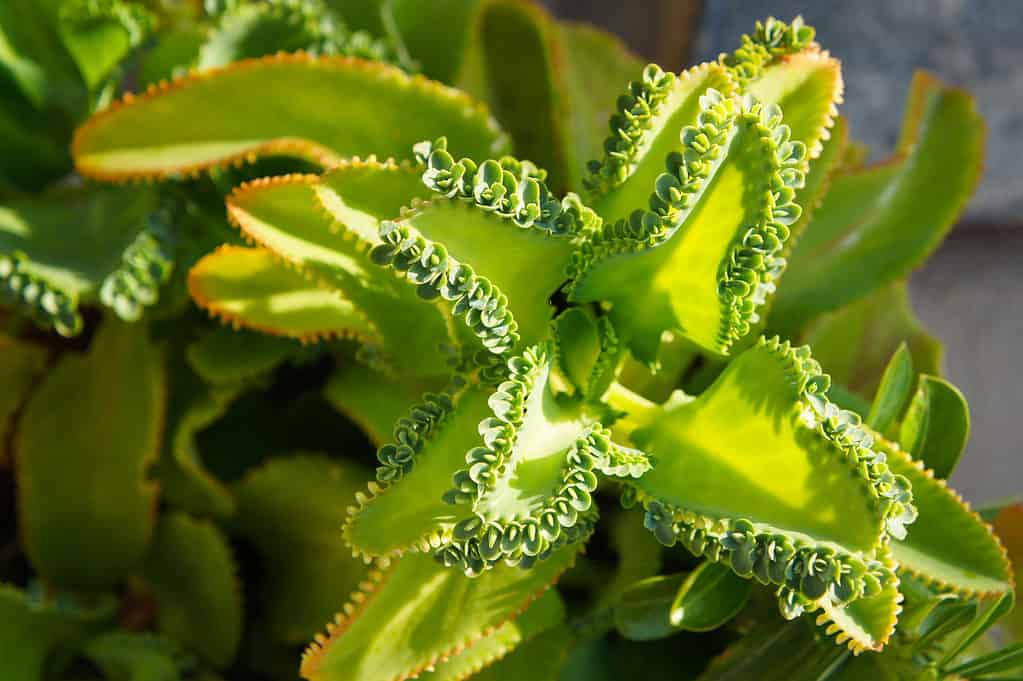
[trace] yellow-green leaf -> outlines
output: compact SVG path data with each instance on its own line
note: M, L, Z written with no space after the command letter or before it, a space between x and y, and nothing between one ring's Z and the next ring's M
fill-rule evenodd
M336 291L328 289L286 266L265 250L225 245L200 260L189 273L188 284L193 300L212 316L234 326L244 327L272 335L299 339L304 342L335 338L357 338L364 341L376 338L376 331L363 313Z
M141 571L158 602L157 629L195 651L205 661L217 668L229 666L234 657L241 639L243 619L242 599L235 561L225 537L219 529L208 521L197 520L183 513L167 513L161 519L153 544Z
M345 507L370 475L368 470L348 462L340 464L321 456L294 454L274 459L247 474L234 488L239 503L234 529L255 547L263 561L259 591L269 636L277 643L295 645L308 641L357 587L366 570L362 562L353 558L350 550L341 542L338 529L346 517Z
M417 141L447 135L455 148L484 158L504 150L505 139L485 108L461 93L421 77L410 76L393 66L346 57L313 57L302 52L252 59L182 78L170 84L152 87L143 95L129 95L89 120L77 133L72 148L78 170L89 177L112 180L195 172L269 154L297 156L329 167L344 158L373 155L406 158ZM255 101L269 92L275 94L239 117L238 102Z
M158 455L165 408L165 383L161 354L147 338L145 327L109 320L98 330L86 355L66 354L42 383L25 408L15 442L21 533L25 548L38 573L58 584L87 590L107 587L117 583L143 558L155 525L157 490L147 471Z

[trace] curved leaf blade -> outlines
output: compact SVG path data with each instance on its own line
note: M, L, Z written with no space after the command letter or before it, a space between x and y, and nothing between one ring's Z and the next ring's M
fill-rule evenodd
M297 339L306 342L337 338L354 338L364 341L375 341L377 334L375 328L358 308L335 291L327 289L282 264L269 251L225 245L200 260L189 273L188 282L189 291L194 301L212 316L227 323L273 335Z
M811 319L864 296L884 285L905 276L931 254L953 224L977 182L983 157L984 127L973 98L961 90L934 84L924 107L914 141L905 157L836 178L803 239L794 251L776 301L771 324L789 334ZM919 196L933 196L935 200L920 202Z
M707 560L688 575L676 594L669 613L669 619L673 626L689 631L709 631L722 626L738 614L745 605L752 591L752 582L738 578L728 567Z
M375 155L405 158L416 141L447 135L458 148L483 157L503 151L504 136L483 107L457 91L385 64L344 57L315 57L299 52L243 61L153 87L141 96L126 95L122 100L92 118L76 132L72 150L78 171L87 176L110 181L193 173L268 154L294 155L327 166L349 157ZM242 116L235 115L238 103L266 92L275 92L274 99Z
M906 537L892 542L892 555L899 565L899 569L941 590L949 590L965 597L988 597L1012 590L1014 580L1005 550L988 525L941 479L894 444L877 438L878 445L883 446L891 471L910 480L919 516Z
M234 657L241 639L243 618L241 590L237 577L237 567L226 539L218 528L209 522L194 519L184 513L169 513L162 516L151 550L142 567L142 575L158 600L157 629L194 650L207 662L217 668L228 666Z
M56 583L89 591L113 585L140 561L150 543L156 518L157 486L148 480L148 469L158 455L166 401L166 389L161 353L148 339L144 328L108 319L98 331L86 356L65 355L42 383L25 407L15 442L21 535L27 552L37 572Z
M948 381L937 376L921 375L917 391L910 403L900 428L899 441L914 457L922 461L937 477L945 479L950 477L967 445L970 431L970 416L966 399L958 389Z
M6 584L0 584L0 647L5 652L0 658L0 677L8 679L23 679L33 681L43 678L51 656L57 649L74 647L91 635L111 626L115 621L117 605L113 597L101 596L91 604L64 593L52 594L40 584L25 591Z
M367 478L367 471L349 462L341 465L321 456L300 454L270 460L267 464L251 471L233 488L239 504L234 530L250 541L262 558L265 571L260 583L261 610L267 622L268 633L276 643L294 645L308 641L364 578L365 568L339 540L338 529L346 516L345 507Z
M429 554L410 554L401 558L384 573L376 573L328 629L329 637L319 637L304 655L301 672L308 681L395 681L413 676L442 660L475 644L496 628L517 617L573 563L579 548L575 545L565 547L528 570L503 565L472 579L439 564Z
M229 218L241 229L243 236L267 249L292 266L330 288L334 288L364 312L380 338L380 361L405 374L427 375L444 373L448 370L438 346L450 345L448 320L440 307L430 304L368 258L368 250L381 242L377 234L381 220L396 217L413 199L431 194L420 180L421 170L406 164L352 161L340 164L320 178L312 175L294 175L264 179L237 187L227 200Z

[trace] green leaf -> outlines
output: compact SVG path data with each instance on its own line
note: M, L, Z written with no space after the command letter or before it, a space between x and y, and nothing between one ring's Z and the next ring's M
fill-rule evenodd
M152 547L142 568L142 575L158 600L157 630L193 650L206 662L217 668L228 666L234 658L241 638L243 613L240 586L236 576L237 568L226 539L217 527L206 521L196 520L183 513L166 513L161 519Z
M752 583L737 577L729 568L707 560L689 574L679 589L671 605L669 619L673 626L690 631L708 631L720 627L737 615L746 603L752 591Z
M826 600L821 603L821 610L814 622L829 636L833 636L836 643L846 645L855 655L867 650L877 652L885 647L895 632L897 620L901 607L902 596L899 590L899 578L892 578L883 582L879 593L858 599L847 605L839 606ZM879 561L889 574L897 567L890 557L891 552L886 548L879 552Z
M44 347L6 336L0 334L0 414L0 468L6 468L9 462L9 446L11 442L15 418L30 393L32 388L42 375L48 363L49 353Z
M272 335L298 339L304 343L337 338L354 338L364 342L374 342L377 337L376 329L359 308L336 291L328 289L279 262L271 252L265 250L225 245L201 260L189 272L188 287L193 300L213 317L233 326L244 327Z
M215 385L227 385L253 379L271 371L299 350L302 346L293 340L219 326L210 330L186 348L186 357L191 367L205 382Z
M79 303L93 301L100 297L103 284L112 277L127 276L141 288L140 273L124 264L125 255L147 231L147 215L153 208L153 194L147 190L100 187L62 188L44 194L8 200L0 208L0 300L15 303L44 325L53 327L63 336L76 335L81 329L82 323L78 308ZM74 239L67 238L71 232L78 236ZM147 261L150 249L144 249Z
M621 83L640 70L641 63L617 40L595 29L560 25L537 5L507 0L494 0L484 4L479 22L479 36L475 47L485 75L488 98L496 117L507 127L515 143L516 152L550 171L552 184L558 191L581 189L584 162L600 152L600 144L607 131L604 123L611 111Z
M101 670L105 678L111 681L180 681L190 665L190 660L176 642L149 634L114 631L95 637L86 643L82 651L84 656Z
M592 496L598 485L597 473L625 478L638 477L650 469L650 462L644 453L615 446L599 420L606 412L603 405L555 391L558 348L553 341L532 347L508 362L508 376L487 399L491 413L479 423L478 432L483 440L464 453L465 466L452 475L453 487L443 494L446 502L471 507L461 511L450 541L437 552L446 565L460 567L468 574L478 574L500 562L528 567L562 545L589 535L597 511Z
M702 107L699 99L711 89L730 95L735 92L735 85L723 68L716 64L701 64L676 76L653 65L647 66L642 72L641 78L629 84L609 122L611 133L604 142L599 161L590 161L586 184L593 194L596 211L610 224L629 216L634 210L647 207L652 187L664 171L667 155L680 149L680 135L687 126L697 126Z
M447 393L423 395L408 411L408 416L395 425L393 443L384 444L378 451L379 466L376 481L369 483L368 495L357 494L357 506L350 509L351 516L344 528L344 538L356 553L367 557L400 555L407 550L430 551L450 536L454 524L459 518L459 511L441 498L450 487L452 473L465 464L467 451L479 442L478 425L491 413L488 404L489 391L476 387L468 387L454 395Z
M911 397L915 376L911 354L907 345L904 341L892 356L883 374L866 422L870 427L882 433L889 432L902 415Z
M615 628L621 635L631 640L642 641L658 640L675 634L678 630L671 621L670 616L674 599L685 582L686 573L672 575L651 577L640 581L625 589L613 607Z
M535 669L538 660L542 660L542 668L556 667L557 654L562 654L568 638L567 629L558 626L564 618L564 605L555 590L547 590L517 618L504 623L493 632L461 652L438 664L434 670L423 673L418 677L426 681L462 681L470 677L475 681L488 676L512 681L523 678L534 678L533 674L522 676L513 675L515 669L522 669L523 661L517 661L520 650L526 655L532 654L529 664ZM530 645L549 637L553 639L553 645ZM554 654L535 657L542 650Z
M241 391L243 384L235 383L220 386L207 384L191 368L180 355L175 355L171 361L170 381L170 400L161 457L156 467L156 476L160 482L163 498L177 507L202 516L227 517L235 512L235 501L227 487L205 467L196 440L197 434L221 418Z
M66 0L61 5L59 30L62 39L68 51L74 59L87 87L91 90L97 89L125 57L135 48L140 46L154 28L156 21L155 16L138 3L121 0Z
M442 390L447 381L446 376L421 379L391 376L356 362L348 362L335 369L324 388L324 396L335 408L360 427L375 447L380 447L392 437L395 424L425 393ZM371 394L373 399L366 399Z
M831 189L793 254L773 310L772 326L789 334L804 325L806 321L868 295L884 285L906 276L932 253L956 220L979 177L984 141L983 125L972 98L965 92L935 83L931 88L917 130L905 156L866 169L849 172L833 180ZM919 196L933 196L933 200L921 202Z
M792 138L806 145L809 159L816 159L822 152L823 144L830 136L830 131L837 116L837 105L842 102L843 86L840 62L825 52L811 48L788 55L765 68L757 78L743 89L761 102L779 105L785 113L785 122L791 130Z
M560 314L555 322L554 331L559 348L558 367L583 397L599 400L613 380L622 353L613 327L606 318L595 319L591 313L583 308L573 307Z
M140 562L150 541L156 516L157 487L150 481L148 469L158 455L166 401L162 356L147 338L145 328L108 319L95 335L87 355L65 354L27 403L15 441L16 472L20 499L19 519L24 547L38 573L57 584L89 591L114 585Z
M747 681L752 678L761 681L825 681L833 678L829 675L851 655L850 651L820 640L814 633L813 628L801 621L786 623L771 620L763 621L727 649L724 654L712 660L707 670L699 677L699 681ZM863 656L856 659L870 659L874 656Z
M895 282L862 299L824 316L814 322L802 337L814 348L815 355L827 368L834 382L869 402L877 394L883 374L891 357L903 343L908 345L915 371L923 373L940 374L943 352L940 343L931 336L916 318L911 307L905 282Z
M424 75L443 82L453 82L462 68L473 32L477 25L483 0L434 0L425 12L420 0L393 0L387 3L402 42L415 61L419 64ZM444 39L438 41L438 27L443 27Z
M112 180L195 172L269 154L294 155L328 167L347 157L371 155L406 157L414 142L446 134L460 150L483 156L502 151L505 143L502 134L484 108L462 94L428 80L411 77L394 67L347 57L314 57L297 52L238 62L222 69L200 73L151 90L139 97L129 96L89 120L77 133L72 150L79 172L90 177ZM258 107L245 116L234 115L240 99L260 97L264 92L275 92L274 105Z
M238 187L228 198L228 215L247 237L328 288L335 288L362 310L379 335L381 346L380 361L403 373L426 375L445 373L448 369L437 346L451 344L447 319L439 306L426 304L419 295L370 261L367 251L381 242L377 234L381 220L398 216L413 199L430 193L420 180L420 171L407 164L398 165L392 162L344 162L320 178L306 174L264 179Z
M876 593L880 599L897 580L878 554L886 535L901 536L914 516L908 481L892 476L855 414L841 410L826 399L828 381L807 349L764 338L730 363L712 387L695 399L670 407L650 426L633 432L632 441L656 458L656 467L632 483L646 509L645 525L667 546L679 542L694 553L729 565L738 575L778 585L782 609L788 617L820 607L843 628L843 640L851 635L850 647L879 649L893 625L898 601L886 597L876 610L866 606L864 613L841 612Z
M420 295L429 299L441 297L452 303L455 315L461 317L488 350L495 354L506 354L513 348L527 346L544 338L555 309L547 301L566 279L566 271L575 248L572 234L553 235L540 228L519 226L514 220L462 201L441 198L418 206L396 221L383 223L380 234L384 242L374 250L373 257L403 273L409 282L419 287Z
M985 597L1004 593L1012 589L1011 569L1004 549L987 524L952 490L920 461L916 461L893 443L875 439L887 456L887 462L893 473L903 476L910 481L919 516L906 537L892 542L892 553L901 570L941 590L950 590L964 597Z
M562 626L551 630L547 630L518 646L506 656L472 676L472 681L519 681L524 678L533 681L556 681L561 678L561 671L570 653L574 638L568 626ZM537 664L538 660L543 661L542 665Z
M56 593L39 584L24 591L6 584L0 584L0 648L5 652L0 657L0 678L23 681L43 681L45 672L51 672L56 651L72 648L92 634L113 625L117 612L117 603L113 597L104 595L93 599L83 599L61 592Z
M790 139L779 108L725 97L714 89L699 97L701 108L698 125L684 128L674 153L668 157L668 171L657 178L649 202L651 211L638 211L598 233L574 262L570 299L577 302L606 301L612 303L611 318L637 359L653 365L663 331L676 331L707 350L727 355L733 343L747 335L759 318L756 311L774 289L773 281L785 265L780 253L801 210L793 201L796 188L803 186L805 146Z
M988 654L974 658L969 661L946 670L950 674L957 674L972 677L979 675L1018 670L1023 668L1023 643L1016 643Z
M27 191L39 191L49 182L66 174L71 168L71 160L64 141L71 133L67 130L56 132L51 129L27 100L13 90L14 86L0 73L0 86L8 91L0 102L0 144L5 151L4 157L0 162L0 186L5 194L16 190Z
M913 457L922 461L937 477L946 479L951 476L967 444L970 430L970 417L967 403L961 392L949 382L937 376L921 375L917 390L910 403L900 429L899 441Z
M275 643L294 645L308 641L332 615L338 605L356 590L365 572L364 566L339 539L338 530L346 516L345 507L365 482L369 472L353 463L337 464L321 456L300 454L272 460L247 474L235 487L239 508L233 528L255 547L264 564L260 585L261 611L267 622L268 634Z
M946 649L943 656L939 662L939 667L946 668L950 663L967 649L1000 618L1012 610L1014 605L1014 592L1010 590L1005 593L993 604L979 615L970 625L955 644Z
M413 676L479 641L489 631L515 618L572 564L578 549L577 545L564 547L529 570L501 565L474 579L439 564L428 554L409 554L396 561L385 574L375 573L363 592L357 593L332 625L328 627L329 637L319 637L304 655L301 675L310 681L395 681Z
M59 34L59 0L11 0L0 6L0 68L9 74L18 88L37 110L44 110L52 104L67 108L69 113L84 105L84 93L74 60L65 48Z

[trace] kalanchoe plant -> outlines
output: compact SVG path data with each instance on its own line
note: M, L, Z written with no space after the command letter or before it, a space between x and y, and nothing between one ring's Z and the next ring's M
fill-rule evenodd
M837 111L843 89L840 67L801 20L760 22L735 52L677 74L638 61L600 31L558 23L530 4L509 0L450 2L204 2L202 8L157 2L49 0L0 10L0 73L12 91L0 104L0 183L0 281L4 295L0 403L0 486L12 520L0 529L0 679L307 679L314 681L625 678L759 679L988 679L1023 669L1012 604L1015 577L1000 539L945 483L965 447L970 422L962 395L939 375L940 349L908 311L904 279L941 242L977 182L983 129L970 96L922 73L913 81L896 156L868 167ZM1023 516L1013 505L987 512L1016 553Z

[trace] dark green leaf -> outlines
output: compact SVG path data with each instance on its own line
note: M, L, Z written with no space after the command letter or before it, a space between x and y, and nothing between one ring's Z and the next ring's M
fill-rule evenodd
M718 628L733 618L744 606L752 591L752 582L736 576L728 566L718 563L707 561L694 570L686 579L677 593L671 606L669 618L672 625L688 631L706 631Z
M947 478L952 474L965 448L970 433L970 417L966 400L958 389L946 380L935 376L923 375L902 424L899 435L900 442L914 457L923 461L938 477Z

